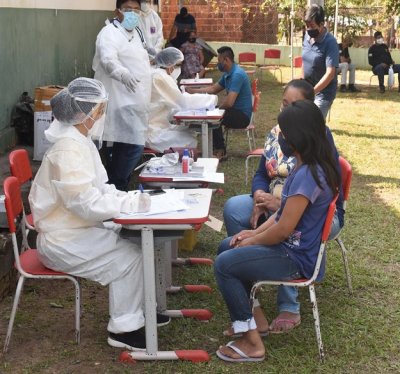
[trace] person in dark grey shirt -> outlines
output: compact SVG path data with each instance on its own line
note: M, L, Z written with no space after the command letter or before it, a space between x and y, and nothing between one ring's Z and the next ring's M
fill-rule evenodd
M356 66L351 60L349 52L348 47L351 47L352 43L349 37L345 36L342 41L343 42L338 44L339 52L339 72L341 75L341 79L340 92L347 92L345 91L354 92L361 92L355 85L355 70ZM348 88L346 87L347 77L349 71L349 83Z
M387 75L391 64L394 72L395 73L400 73L400 64L395 64L392 58L387 45L385 43L381 32L377 30L374 34L375 43L369 48L368 53L368 61L372 68L373 73L378 76L380 93L385 93L384 75ZM398 74L399 87L398 89L400 93L400 74Z

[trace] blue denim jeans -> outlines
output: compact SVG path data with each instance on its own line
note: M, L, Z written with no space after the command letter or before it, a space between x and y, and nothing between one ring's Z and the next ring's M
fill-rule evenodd
M118 190L127 191L132 172L139 162L143 153L144 145L129 144L117 142L114 142L112 147L107 147L103 152L106 170L109 178L108 184L114 184Z
M250 219L253 208L253 198L249 195L238 195L230 198L225 203L223 212L224 220L228 236L232 236L241 231L251 229L250 224ZM300 313L300 304L297 300L298 294L298 287L278 286L277 303L279 312L285 311L298 314ZM330 240L338 234L341 229L337 215L335 215L333 221L329 238Z
M232 236L241 231L251 229L250 224L250 219L252 214L253 208L253 198L248 194L246 195L240 195L234 196L228 199L225 203L223 212L223 216L228 236Z
M288 280L300 278L299 270L296 264L288 255L286 251L278 246L271 246L271 247L259 245L237 248L230 248L229 243L231 239L230 237L223 240L220 244L214 266L215 275L219 289L227 305L232 322L239 321L247 321L252 318L252 312L249 297L250 291L253 283L262 280Z
M314 102L318 107L322 113L324 118L325 120L332 105L334 99L330 100L327 99L322 96L317 94L315 97Z

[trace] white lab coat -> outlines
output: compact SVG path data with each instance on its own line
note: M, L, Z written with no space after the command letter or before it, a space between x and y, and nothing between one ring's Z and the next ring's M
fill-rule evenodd
M155 10L150 9L148 13L144 13L141 17L141 28L144 32L146 41L148 46L155 49L157 53L161 51L164 45L163 26L161 19Z
M103 27L97 37L95 54L92 67L95 72L94 77L103 83L109 95L108 105L103 140L133 144L144 145L148 123L148 114L151 92L151 70L147 52L144 48L139 34L135 29L130 33L123 29L116 20ZM111 62L115 65L119 72L129 71L139 82L134 93L128 90L124 84L112 78L106 68Z
M196 132L183 125L173 125L170 122L174 113L181 110L194 109L205 109L216 105L218 98L216 95L182 93L179 89L175 80L167 73L165 69L159 68L154 70L152 78L152 91L150 108L149 127L146 146L161 152L172 147L197 147L197 136Z
M32 185L29 199L35 225L38 232L37 247L41 260L49 268L92 280L105 285L109 284L110 310L109 331L115 333L137 330L145 324L142 308L143 296L143 278L141 250L129 241L120 238L118 234L120 227L110 222L103 225L103 221L113 218L122 211L137 211L138 201L127 193L116 190L113 185L106 184L108 178L96 148L91 139L82 135L74 126L67 126L54 121L45 133L48 140L54 144L46 153Z

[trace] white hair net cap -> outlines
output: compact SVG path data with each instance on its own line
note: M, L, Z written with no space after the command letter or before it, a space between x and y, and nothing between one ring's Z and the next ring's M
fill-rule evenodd
M159 52L155 57L155 63L160 67L170 67L182 62L184 60L184 56L182 52L178 49L173 47L168 47Z
M77 78L69 83L67 87L54 96L50 101L54 117L61 123L65 125L75 125L81 123L91 112L96 105L108 101L107 93L103 84L97 80L89 78Z

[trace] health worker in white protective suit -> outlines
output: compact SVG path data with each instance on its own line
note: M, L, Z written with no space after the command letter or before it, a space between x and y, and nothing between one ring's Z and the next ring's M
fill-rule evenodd
M181 65L184 57L181 51L173 47L168 47L157 54L154 61L157 67L153 72L152 77L152 88L148 134L146 142L146 146L161 152L172 147L178 147L193 148L197 147L197 133L184 125L174 125L169 122L177 111L192 109L204 109L215 108L218 98L216 95L182 93L179 89L176 81L181 72Z
M151 52L154 50L155 54L161 51L164 45L163 26L162 21L158 14L151 6L151 2L146 0L141 2L141 8L142 12L141 17L141 28L144 32L145 38L147 42L148 48L148 52L150 57L154 58L156 56L151 56Z
M143 299L143 282L142 253L138 246L119 236L120 226L110 222L102 223L124 212L144 212L150 209L150 197L147 193L130 194L116 190L115 185L107 184L107 175L91 137L101 138L104 115L107 103L107 95L104 85L97 80L86 78L77 78L50 100L55 119L44 135L53 144L46 154L33 182L29 198L35 226L38 232L37 247L41 261L49 268L92 280L104 285L109 285L109 305L108 342L111 346L132 349L145 349L144 319L142 307ZM168 317L158 315L159 322L168 323Z
M102 152L110 183L115 185L117 189L126 191L129 183L132 172L142 156L148 125L148 114L151 91L151 71L148 53L145 48L147 46L142 32L139 27L141 10L140 9L140 1L124 0L117 0L115 13L116 17L99 32L96 42L96 51L92 66L95 73L94 78L103 82L109 95L109 100L104 133L104 139L107 143Z

